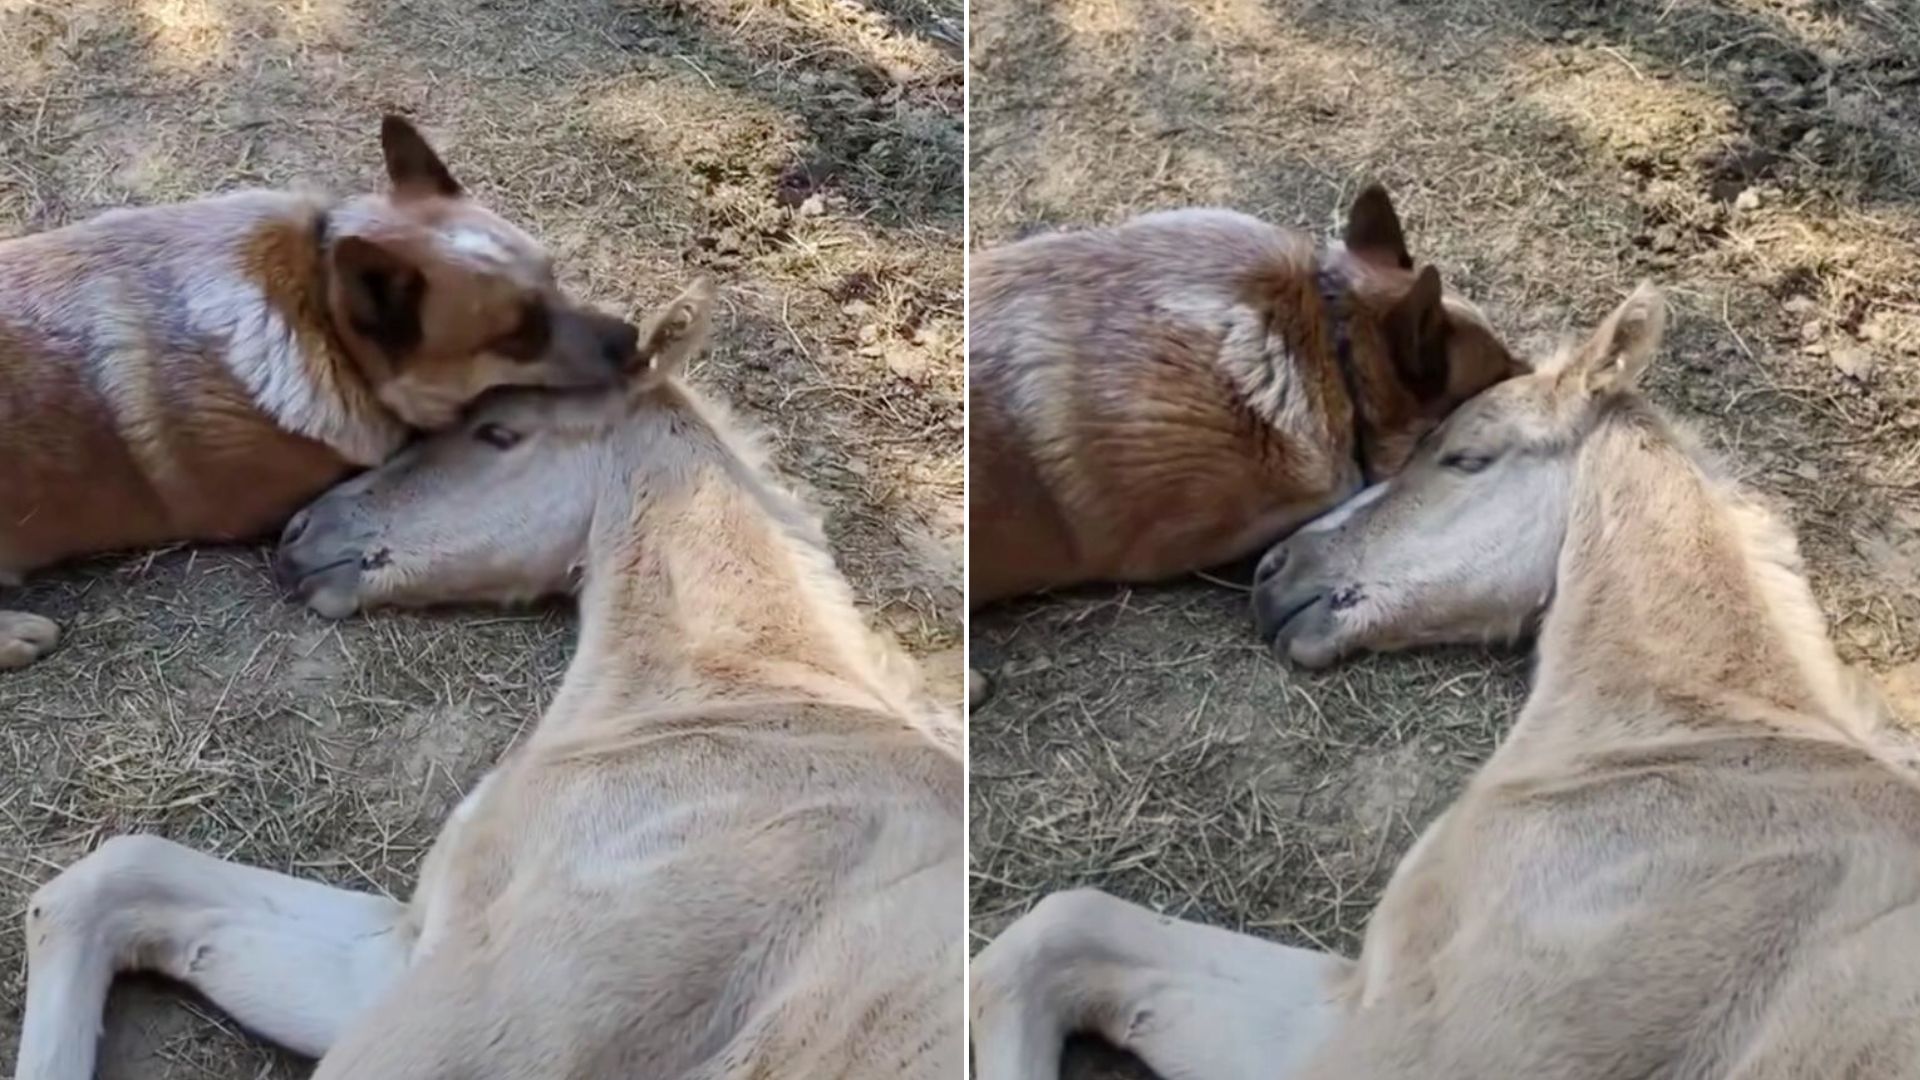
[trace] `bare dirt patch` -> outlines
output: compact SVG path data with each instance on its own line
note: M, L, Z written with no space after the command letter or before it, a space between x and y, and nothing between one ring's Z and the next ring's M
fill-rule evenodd
M312 0L299 4L222 0L81 0L0 5L0 236L58 226L112 206L166 201L246 186L312 184L344 192L378 181L377 118L386 109L414 114L470 188L550 242L569 286L630 312L667 299L694 269L716 273L726 298L714 352L694 374L772 432L781 467L810 486L861 601L917 654L933 655L957 696L962 468L960 14L944 0L549 0ZM0 679L0 1062L15 1057L25 978L20 916L30 890L110 834L141 829L274 869L404 896L442 815L540 711L572 648L568 610L385 615L330 625L284 603L271 588L260 548L135 554L34 577L6 603L61 620L67 641L48 661ZM103 1077L299 1077L308 1066L232 1031L231 1022L163 985L131 981L115 992Z
M1911 664L1920 653L1920 599L1911 587L1920 559L1920 230L1920 11L1883 0L1666 0L1639 2L1172 0L975 0L972 9L972 243L998 243L1041 228L1110 222L1153 207L1221 203L1327 236L1364 180L1385 179L1406 219L1415 251L1488 309L1508 338L1536 355L1568 328L1590 325L1643 276L1669 287L1678 309L1652 393L1726 452L1752 484L1786 503L1844 656L1888 677L1896 704L1916 712ZM972 719L975 947L1049 891L1088 883L1171 914L1351 953L1393 862L1496 741L1524 694L1524 656L1471 650L1361 661L1325 675L1298 675L1261 652L1241 592L1197 579L1153 588L1084 590L1006 605L974 618L975 663L998 672L996 698ZM1082 1074L1103 1074L1114 1062L1080 1058Z

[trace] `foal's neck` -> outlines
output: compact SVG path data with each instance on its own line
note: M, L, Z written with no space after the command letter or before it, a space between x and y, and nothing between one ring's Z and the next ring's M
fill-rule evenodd
M1872 727L1849 674L1827 638L1823 618L1800 571L1797 547L1789 530L1729 482L1708 476L1651 407L1625 402L1588 439L1580 452L1569 523L1559 566L1556 595L1541 633L1538 675L1521 724L1541 736L1547 729L1643 738L1753 727L1864 742Z
M828 702L899 714L911 699L910 667L868 630L810 515L716 439L713 444L653 449L675 460L637 470L623 489L603 500L594 526L587 580L581 601L581 634L575 660L542 729L567 726L576 715L623 717L622 724L727 705L782 701ZM705 433L687 436L698 445Z

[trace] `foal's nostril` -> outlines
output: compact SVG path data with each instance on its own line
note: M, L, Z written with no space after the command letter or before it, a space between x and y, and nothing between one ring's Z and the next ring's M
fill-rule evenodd
M1256 569L1255 587L1263 585L1276 576L1284 569L1289 557L1285 544L1274 545L1262 559Z
M311 521L311 511L308 507L296 513L288 523L282 534L281 542L283 545L297 542L307 530Z

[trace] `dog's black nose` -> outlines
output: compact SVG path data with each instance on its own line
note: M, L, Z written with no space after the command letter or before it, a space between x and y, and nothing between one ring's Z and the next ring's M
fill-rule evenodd
M617 368L623 368L632 363L637 353L638 339L638 329L624 322L618 324L602 338L602 354L608 364Z

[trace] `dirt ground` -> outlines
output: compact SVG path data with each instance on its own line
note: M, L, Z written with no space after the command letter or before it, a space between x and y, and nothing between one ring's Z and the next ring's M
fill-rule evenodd
M1044 228L1114 221L1152 207L1222 203L1329 236L1361 183L1379 177L1393 190L1417 257L1435 261L1451 284L1484 303L1507 337L1536 356L1565 329L1591 326L1643 275L1668 287L1677 309L1651 391L1661 403L1697 424L1757 488L1785 500L1843 655L1881 674L1898 706L1920 715L1920 132L1920 8L1901 0L1458 0L1413 4L1390 0L975 0L971 12L971 242L992 245ZM996 697L971 719L974 948L1052 889L1090 884L1163 911L1305 945L1352 952L1395 859L1491 749L1524 695L1525 652L1466 650L1363 660L1318 676L1287 671L1256 643L1243 590L1198 579L1154 588L1093 588L994 608L973 620L975 664L998 673Z
M245 186L311 184L345 192L379 180L378 115L392 109L414 115L470 189L550 242L567 284L631 313L668 298L695 268L716 273L726 298L715 350L694 375L771 431L782 467L811 488L862 603L955 685L962 628L962 14L949 0L304 0L287 4L238 0L0 1L0 236L53 227L112 206L166 201ZM130 555L36 576L6 603L63 621L67 643L36 668L0 677L0 1072L12 1069L26 977L20 918L29 891L110 834L143 829L269 868L404 896L442 815L539 712L570 653L569 610L379 615L332 625L280 600L268 579L264 547ZM301 1077L309 1066L242 1035L214 1009L159 983L125 982L111 1003L105 1078Z

